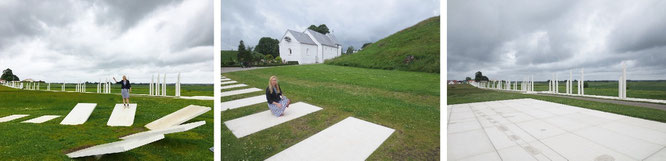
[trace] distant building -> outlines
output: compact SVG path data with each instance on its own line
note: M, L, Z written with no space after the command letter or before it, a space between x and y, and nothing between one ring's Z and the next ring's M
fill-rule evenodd
M34 82L34 80L30 78L26 79L24 79L23 82Z
M329 33L325 35L307 28L304 32L298 32L291 30L287 30L279 43L279 53L283 61L296 61L300 64L307 64L322 63L326 60L341 56L342 48L335 37L335 36Z

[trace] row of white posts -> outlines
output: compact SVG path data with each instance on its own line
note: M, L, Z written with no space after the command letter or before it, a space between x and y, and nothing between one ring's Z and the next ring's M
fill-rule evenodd
M75 87L75 91L78 92L80 92L85 93L86 91L86 83L77 83Z
M491 81L481 82L475 82L471 85L473 85L479 88L499 89L504 90L513 90L517 91L518 89L518 81L513 81L503 80L489 80ZM534 90L533 76L529 77L527 77L522 81L520 83L520 90L525 91L534 91L533 88Z
M97 91L95 92L100 93L111 93L111 89L112 83L108 80L110 79L106 79L105 82L102 82L100 78L99 84L98 82L97 87Z
M17 81L7 81L3 84L6 86L14 88L23 89L23 82Z
M549 83L549 90L547 90L551 93L559 93L559 82L557 74L558 73L554 73L550 82ZM577 83L577 90L578 88L577 94L580 95L584 95L584 71L585 70L581 69L580 79ZM566 90L566 94L573 94L573 72L574 71L570 70L570 76L568 80L566 80L566 84L565 86Z
M166 80L166 73L164 73L162 77L164 81L160 82L160 75L158 72L156 81L155 82L154 75L151 78L151 82L149 85L149 95L162 96L166 96L166 85L167 87ZM175 96L180 96L180 91L181 93L180 86L181 88L180 79L180 73L178 73L177 78L177 80L175 84Z

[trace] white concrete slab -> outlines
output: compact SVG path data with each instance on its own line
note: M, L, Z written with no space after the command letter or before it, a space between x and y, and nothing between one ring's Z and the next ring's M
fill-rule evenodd
M663 148L658 152L651 155L651 156L644 160L645 161L662 161L666 160L666 147Z
M122 104L116 104L111 114L107 123L108 126L130 126L132 125L134 120L137 107L137 104L129 104L129 106L125 106Z
M636 160L642 160L646 158L652 154L660 150L663 146L645 141L635 138L617 133L603 128L595 127L591 127L574 132L576 134L591 141L609 148L613 150L617 151L631 157Z
M147 128L152 130L156 130L168 128L177 125L181 124L207 112L212 109L209 107L207 107L195 105L190 105L188 106L183 108L179 110L169 114L146 125L144 126Z
M222 82L231 80L232 79L226 78L222 78L221 81Z
M221 85L230 84L237 83L237 81L224 81L226 82L221 82Z
M224 122L225 124L237 138L240 138L254 133L283 123L317 111L321 110L322 108L305 103L301 102L297 102L290 105L285 111L283 116L277 117L272 114L270 110L268 110L250 115L238 118Z
M28 116L30 115L22 114L14 114L16 115L11 115L0 118L0 123L2 122L6 122L10 121L24 117Z
M144 145L163 139L165 135L153 135L145 137L123 140L94 146L73 152L67 154L68 157L72 158L76 158L88 156L92 156L115 153L125 152Z
M141 132L126 136L119 138L122 139L132 139L137 138L146 137L154 135L164 135L174 133L187 131L203 125L207 122L204 121L200 121L196 122L179 125L157 130L152 130Z
M210 96L179 96L178 98L182 99L186 99L201 100L214 100L214 97Z
M21 122L24 123L41 123L46 122L53 119L60 117L59 115L46 115L42 116L28 120Z
M241 99L224 102L221 103L221 110L224 111L228 109L235 109L241 107L257 104L262 103L267 103L267 100L265 95L257 95L259 96L255 96Z
M347 118L300 142L267 159L268 160L310 160L314 161L319 160L365 160L396 130L369 122L352 117Z
M495 160L497 156L503 160L664 160L666 153L666 123L652 121L572 106L531 99L508 100L481 102L465 104L449 105L446 111L449 111L448 130L447 138L448 142L447 148L448 160ZM475 116L471 117L470 112Z
M79 125L85 123L95 108L97 104L95 103L78 103L62 121L60 124L67 125Z
M235 84L233 85L222 86L221 89L226 89L235 88L249 86L245 84Z
M249 93L260 91L262 91L261 89L255 88L249 88L245 89L242 89L229 91L221 92L221 97L223 97L235 95Z

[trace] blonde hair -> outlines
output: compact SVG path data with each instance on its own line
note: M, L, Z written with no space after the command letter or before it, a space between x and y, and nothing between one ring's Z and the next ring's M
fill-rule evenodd
M271 76L269 79L268 86L270 93L274 93L273 88L275 88L279 94L280 90L281 92L279 85L277 81L277 77L275 76ZM274 78L276 81L276 83L274 87L273 85L272 87L271 82Z

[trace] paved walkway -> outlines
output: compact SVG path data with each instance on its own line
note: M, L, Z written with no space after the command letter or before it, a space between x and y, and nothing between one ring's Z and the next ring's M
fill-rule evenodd
M609 160L666 160L666 123L652 121L561 104L531 99L515 99L511 100L481 102L464 104L448 105L447 148L447 160L482 160L486 161L515 160L578 160L594 161Z

